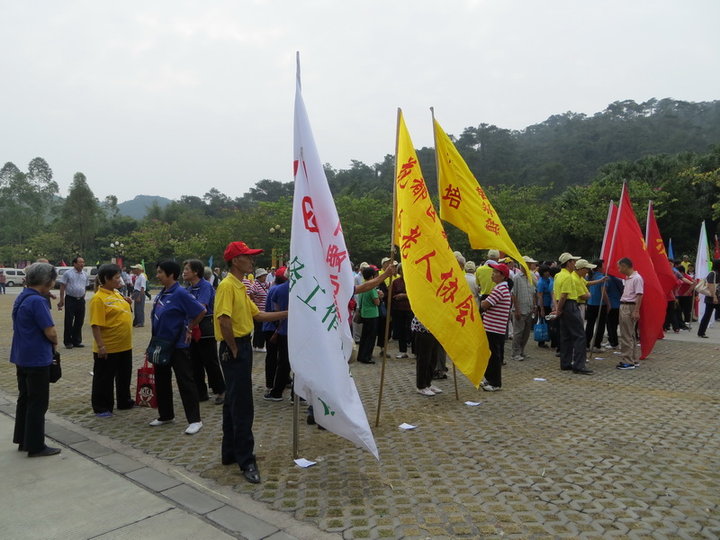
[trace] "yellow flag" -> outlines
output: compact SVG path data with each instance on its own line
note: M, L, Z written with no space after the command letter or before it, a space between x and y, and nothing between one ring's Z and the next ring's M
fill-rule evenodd
M396 219L395 242L399 248L402 260L403 276L412 310L420 321L442 345L460 371L477 387L483 379L490 354L487 338L477 306L466 279L448 243L446 233L430 199L418 160L401 112L398 113L398 123L395 191L396 195Z
M450 139L442 129L437 120L433 119L438 172L440 217L467 233L472 249L497 249L516 260L524 267L526 276L533 276L485 193Z

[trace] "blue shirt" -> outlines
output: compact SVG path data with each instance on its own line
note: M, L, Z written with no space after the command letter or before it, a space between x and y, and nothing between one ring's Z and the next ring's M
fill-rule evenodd
M186 288L194 298L208 310L206 315L211 316L213 313L213 309L215 294L215 290L210 282L201 278L196 285L190 285Z
M618 278L610 275L610 279L607 283L607 294L611 305L611 309L619 309L620 305L620 299L623 292L624 287L622 281Z
M266 301L265 308L265 312L275 312L288 310L289 302L289 281L272 287L269 291ZM267 322L263 324L263 331L274 331L277 329L278 334L286 336L288 332L287 318L278 323L274 322Z
M49 366L52 362L52 344L45 335L44 330L54 325L47 299L34 289L26 287L17 298L14 304L12 313L13 327L13 336L10 355L10 362L23 367L38 367Z
M600 306L602 303L602 293L603 283L599 283L589 287L589 291L591 295L587 302L588 305L596 306ZM599 280L606 276L604 273L598 272L594 272L589 280L592 281Z
M543 307L550 307L552 304L552 293L554 286L554 277L549 277L545 278L543 277L538 280L536 291L543 294Z
M175 347L179 349L188 348L189 344L185 343L186 329L189 322L200 314L205 308L185 289L176 282L170 289L162 291L156 295L151 315L152 323L152 335L166 340L175 342Z

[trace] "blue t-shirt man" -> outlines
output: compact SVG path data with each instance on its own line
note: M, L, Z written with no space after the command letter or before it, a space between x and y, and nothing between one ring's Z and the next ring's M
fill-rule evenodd
M50 365L53 359L53 346L44 333L45 329L54 326L47 299L33 288L25 288L15 301L12 312L13 328L13 336L10 354L10 362L22 367L42 367Z
M536 289L537 293L542 293L543 303L543 307L547 309L551 308L552 304L552 293L554 285L554 277L541 277L538 281Z
M289 302L289 286L290 282L287 281L281 284L273 286L269 291L266 301L265 308L265 312L275 312L288 310ZM277 329L278 334L286 336L288 332L288 328L287 319L284 319L278 323L263 323L263 331L273 331Z
M176 349L188 348L189 344L185 342L186 334L186 329L190 321L199 315L206 308L201 304L185 289L176 282L170 289L162 291L156 295L151 315L152 323L152 335L168 341L174 341Z

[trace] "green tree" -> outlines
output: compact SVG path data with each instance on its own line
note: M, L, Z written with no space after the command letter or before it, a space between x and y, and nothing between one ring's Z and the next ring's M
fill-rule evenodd
M78 172L74 176L68 195L62 206L60 220L57 224L58 229L63 232L73 246L77 248L80 253L88 257L91 256L89 252L96 247L96 234L100 228L102 211L98 201L87 183L84 173Z

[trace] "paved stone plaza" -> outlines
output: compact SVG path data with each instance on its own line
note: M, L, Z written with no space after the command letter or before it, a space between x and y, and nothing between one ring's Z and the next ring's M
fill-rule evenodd
M194 477L208 489L233 489L237 494L236 507L247 497L345 538L611 538L716 538L720 536L720 368L719 327L709 329L712 339L660 340L651 358L635 371L616 371L617 356L604 352L589 363L596 373L589 377L559 371L559 360L551 353L529 344L530 360L521 363L510 361L503 371L503 392L479 393L462 376L458 380L460 400L455 401L452 378L438 383L446 392L429 399L414 392L415 361L406 360L388 359L381 423L374 431L380 454L380 462L343 439L302 422L300 429L301 456L319 463L305 470L292 463L291 446L292 405L264 401L264 356L256 353L254 374L256 450L263 483L256 487L245 482L236 468L220 465L221 407L209 402L200 404L205 428L194 437L183 434L186 424L176 391L176 423L155 428L147 426L157 411L139 408L118 412L110 419L97 419L90 408L91 332L86 324L83 349L62 350L64 378L51 388L50 411L74 424L137 454L138 450ZM7 361L11 337L10 309L16 295L0 296L0 389L13 396L16 391L14 369ZM352 365L352 371L373 426L381 371L379 365ZM139 367L150 328L135 329L135 368ZM418 426L410 432L397 429L403 421ZM54 311L55 321L62 332L62 313ZM465 400L482 402L474 408L464 404Z

